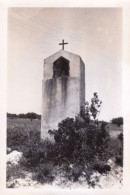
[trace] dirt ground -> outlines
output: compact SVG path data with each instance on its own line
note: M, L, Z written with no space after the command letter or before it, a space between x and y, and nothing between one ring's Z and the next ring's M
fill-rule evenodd
M14 158L14 163L12 159L11 163L8 162L7 165L7 169L14 170L13 175L7 182L7 188L46 188L44 187L51 188L49 187L56 188L67 188L71 189L80 188L84 188L88 189L89 188L108 189L118 189L122 188L123 184L123 168L119 166L117 166L110 158L108 162L108 163L111 167L111 171L107 174L101 174L97 172L93 172L93 173L90 180L94 184L93 187L90 187L87 182L85 178L85 175L80 176L77 182L74 182L66 180L62 173L57 174L57 175L54 181L50 184L42 184L37 181L32 179L33 173L25 171L26 170L19 170L19 167L18 158Z

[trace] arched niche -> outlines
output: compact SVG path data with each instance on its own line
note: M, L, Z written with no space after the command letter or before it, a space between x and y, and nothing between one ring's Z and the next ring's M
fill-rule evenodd
M69 60L67 60L67 59L63 57L59 57L53 64L53 78L55 78L63 76L69 76L69 68L70 70L69 65Z

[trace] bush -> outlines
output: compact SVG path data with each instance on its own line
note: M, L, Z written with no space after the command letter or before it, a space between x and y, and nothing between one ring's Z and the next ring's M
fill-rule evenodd
M119 140L123 142L123 133L121 133L118 135L118 139L121 139Z
M17 115L15 114L7 113L7 117L9 117L13 119L16 118L28 118L32 120L33 119L41 119L41 115L35 114L37 113L30 112L26 114L24 114L22 113Z
M123 166L123 160L122 156L116 156L116 161L115 161L117 165L122 166Z
M11 150L15 150L13 149L20 150L18 149L23 150L25 149L26 151L27 145L31 142L38 143L40 140L40 132L38 131L31 131L31 130L27 128L16 127L12 129L8 128L7 129L7 147L11 148Z
M47 163L49 164L40 164L40 166L38 166L35 170L35 174L33 175L33 179L37 180L38 181L43 184L44 183L50 183L54 180L53 171L53 164L51 163Z
M92 174L93 168L93 166L97 159L102 160L105 164L110 156L105 154L109 153L108 152L108 143L110 139L109 133L108 132L105 127L105 126L104 122L100 127L95 124L96 123L90 124L86 124L86 121L81 119L80 117L76 117L75 119L71 118L67 118L59 123L58 128L58 130L49 131L49 132L53 137L54 135L55 142L56 142L54 147L56 148L57 154L57 164L60 165L64 163L73 164L75 168L67 170L67 177L75 181L77 181L80 176L82 173L80 169L79 170L79 165L82 166L84 171L86 171L85 165L86 167L87 165L87 170L89 174ZM86 174L88 179L91 175ZM104 170L108 169L105 166Z
M20 178L18 177L24 178L25 175L24 174L21 169L20 165L13 165L7 164L7 173L6 171L7 175L6 173L6 179L7 181L11 180L12 176L13 176L14 179Z
M54 137L55 141L54 144L48 140L40 141L40 138L33 134L33 136L29 134L29 140L24 147L23 154L23 158L20 164L28 170L32 171L36 173L34 177L39 181L43 183L47 181L51 182L54 178L52 171L57 165L60 166L65 175L65 177L73 181L77 181L82 174L83 170L86 174L86 178L89 182L90 175L92 174L95 162L102 160L105 164L109 157L106 155L108 148L109 135L105 127L104 123L99 127L94 123L90 124L86 124L86 121L80 117L76 117L75 119L71 118L67 118L59 123L57 130L49 131L49 133ZM48 168L48 163L52 162L51 168ZM73 168L68 167L71 164L73 164Z
M102 173L106 173L110 171L111 169L112 168L108 165L106 164L95 164L94 166L94 170L95 170L102 174Z
M120 166L123 166L123 137L120 133L119 138L111 138L109 144L109 156L114 159L115 159L115 163ZM120 138L121 136L121 140Z
M100 112L101 111L102 101L100 101L96 92L93 94L93 98L92 98L90 103L88 102L84 102L86 103L82 105L80 111L80 117L82 117L86 122L86 123L90 124L89 123L91 119L97 120L96 119Z
M113 118L111 121L112 125L113 124L119 125L117 126L123 125L123 118L121 117L117 117L119 118Z
M58 153L62 159L63 157L73 162L73 161L79 163L78 161L81 161L86 162L88 159L93 158L94 154L99 154L102 149L102 153L107 147L107 143L109 140L109 135L104 125L100 126L102 127L98 127L95 125L86 125L85 121L80 121L76 118L75 120L71 118L68 118L64 120L58 125L58 130L49 131L50 134L53 135L58 147Z
M14 147L16 147L22 145L26 142L28 141L29 137L28 132L24 129L20 127L15 127L17 128L9 129L8 127L7 132L7 146L11 148Z
M29 141L27 145L26 144L26 149L24 150L23 155L24 159L23 159L22 163L25 167L29 169L34 168L40 164L45 163L46 163L50 160L52 160L54 155L53 152L53 145L50 141L46 140L43 142L42 143L39 139L39 142L34 142L33 139L30 143Z

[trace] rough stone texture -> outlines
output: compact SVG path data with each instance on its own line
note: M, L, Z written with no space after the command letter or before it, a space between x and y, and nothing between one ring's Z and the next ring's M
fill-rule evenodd
M42 139L48 137L48 130L50 129L52 130L57 127L58 123L59 122L67 117L73 117L77 115L79 113L81 104L85 102L85 66L80 56L71 53L64 50L61 50L50 56L44 60L44 67L43 82L43 86L42 91L43 89L42 104L42 110L41 131L41 135ZM69 61L69 76L65 75L63 75L59 77L53 77L54 75L54 63L59 59L63 59L63 58L68 61Z

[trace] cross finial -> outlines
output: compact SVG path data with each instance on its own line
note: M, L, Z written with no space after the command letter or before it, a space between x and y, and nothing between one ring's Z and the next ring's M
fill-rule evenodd
M59 45L62 45L62 49L64 50L64 45L69 43L65 43L63 38L62 43L59 43Z

